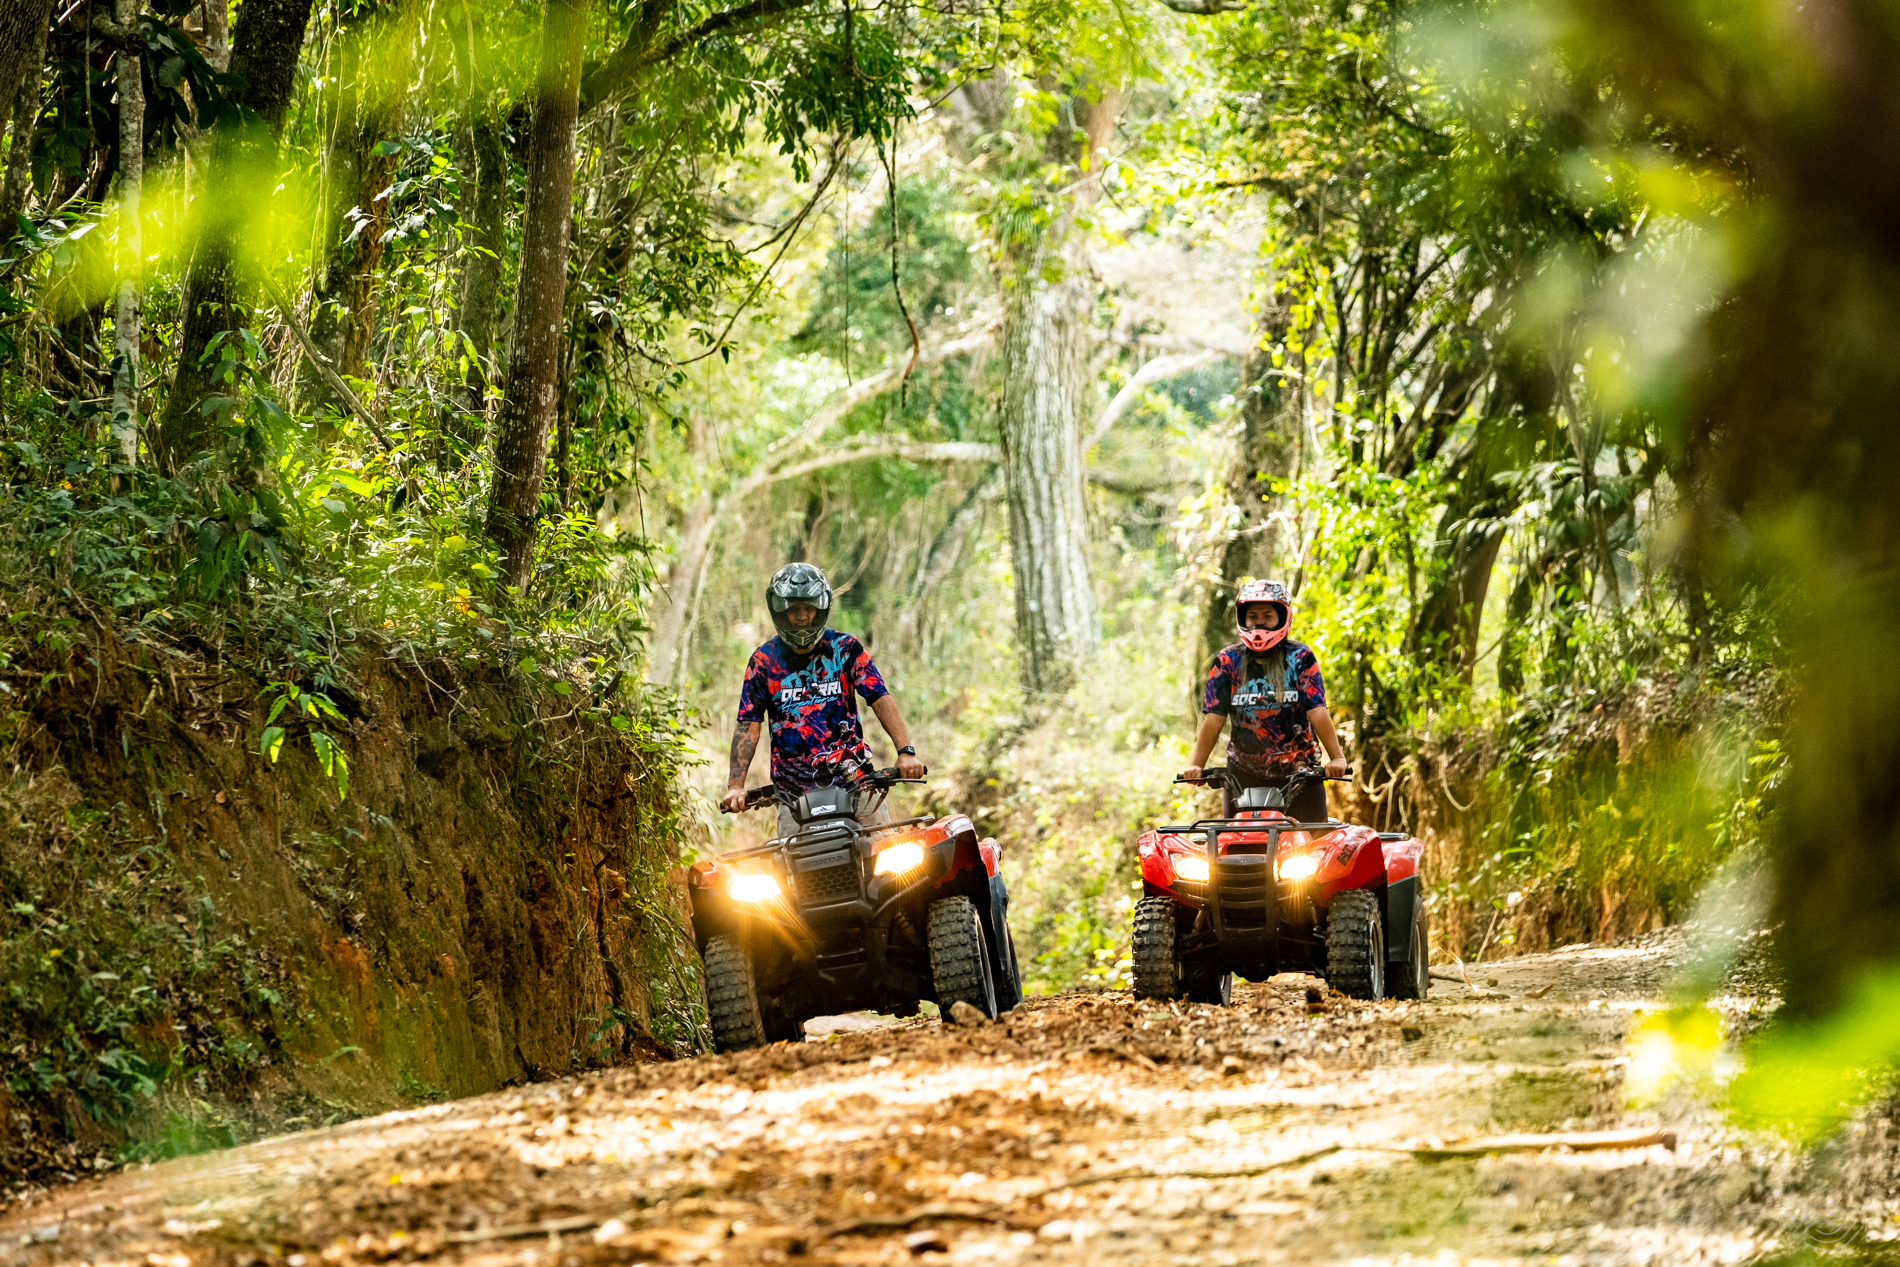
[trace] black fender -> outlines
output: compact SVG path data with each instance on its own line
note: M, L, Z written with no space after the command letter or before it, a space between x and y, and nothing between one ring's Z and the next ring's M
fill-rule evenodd
M1020 972L1007 920L1009 899L1006 886L1000 874L988 877L989 898L985 924L985 934L991 957L999 1013L1010 1011L1022 1002L1023 994Z
M1410 961L1412 953L1412 934L1420 897L1418 879L1415 875L1391 883L1386 887L1384 903L1384 921L1387 961L1392 962Z

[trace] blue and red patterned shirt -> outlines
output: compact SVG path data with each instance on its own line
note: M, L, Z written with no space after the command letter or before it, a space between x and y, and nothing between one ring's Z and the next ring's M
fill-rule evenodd
M777 636L759 647L748 662L737 717L739 724L769 721L772 780L779 788L801 792L818 785L827 773L827 761L833 754L855 759L867 753L853 692L870 705L889 693L866 649L855 637L835 629L826 629L812 652L802 655L789 650Z
M1226 715L1230 721L1230 740L1227 752L1227 767L1243 773L1264 776L1282 776L1295 767L1319 763L1320 754L1306 715L1309 710L1326 705L1324 682L1316 657L1307 645L1284 641L1284 670L1272 681L1267 680L1264 662L1271 656L1249 655L1239 643L1223 649L1211 667L1203 691L1203 713Z

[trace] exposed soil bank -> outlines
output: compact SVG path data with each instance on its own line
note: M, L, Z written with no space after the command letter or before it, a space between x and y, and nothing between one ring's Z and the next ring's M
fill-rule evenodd
M210 647L127 643L97 634L4 674L17 704L0 842L0 1039L10 1050L0 1094L0 1176L46 1181L105 1164L124 1150L158 1156L278 1129L474 1093L664 1051L646 1033L652 983L672 948L662 878L675 840L668 751L642 724L610 726L583 689L562 697L516 670L364 654L330 692L348 720L328 723L350 758L348 799L322 771L302 728L294 722L277 765L257 755L265 684Z
M1360 1005L1297 978L1239 989L1235 1007L1157 1006L1117 993L1034 999L1003 1022L959 1030L928 1021L740 1054L596 1073L176 1162L63 1191L0 1220L0 1238L24 1267L115 1261L175 1267L308 1267L400 1261L562 1267L633 1262L1354 1263L1727 1263L1758 1259L1824 1235L1879 1258L1900 1225L1896 1143L1885 1121L1869 1120L1855 1166L1810 1172L1769 1141L1732 1132L1697 1085L1682 1083L1645 1110L1625 1107L1629 1027L1685 962L1685 939L1675 931L1628 944L1522 957L1492 968L1478 991L1446 985L1430 1003ZM1481 1133L1666 1129L1674 1143L1586 1152L1550 1151L1429 1160L1411 1149ZM1773 1001L1758 972L1732 976L1722 1011L1737 1019Z

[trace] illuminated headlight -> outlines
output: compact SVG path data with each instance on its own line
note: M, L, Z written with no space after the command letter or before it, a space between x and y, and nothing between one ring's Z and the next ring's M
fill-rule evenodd
M1310 854L1300 854L1284 860L1279 865L1279 874L1282 879L1297 880L1308 878L1315 874L1318 868L1318 859Z
M923 865L925 854L923 844L913 841L908 841L889 846L876 855L874 874L902 874Z
M728 891L732 899L745 902L762 902L781 896L781 886L773 876L761 874L735 874L731 880Z
M1210 875L1209 861L1204 856L1186 855L1177 855L1174 860L1175 868L1178 877L1189 881L1206 882Z

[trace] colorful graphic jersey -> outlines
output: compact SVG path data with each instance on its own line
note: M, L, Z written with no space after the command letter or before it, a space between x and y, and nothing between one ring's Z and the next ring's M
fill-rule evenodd
M1230 740L1226 758L1229 769L1258 776L1280 776L1293 767L1319 763L1320 754L1305 714L1326 704L1323 678L1315 656L1305 644L1289 641L1283 643L1285 669L1277 681L1250 675L1263 673L1266 656L1248 655L1239 643L1222 650L1209 672L1203 691L1203 713L1226 715L1230 721Z
M828 628L810 654L795 654L777 637L760 646L750 658L743 683L737 720L741 724L769 721L772 780L780 788L802 792L819 785L827 759L838 752L850 757L864 752L863 733L852 692L870 705L889 693L865 648L854 636Z

